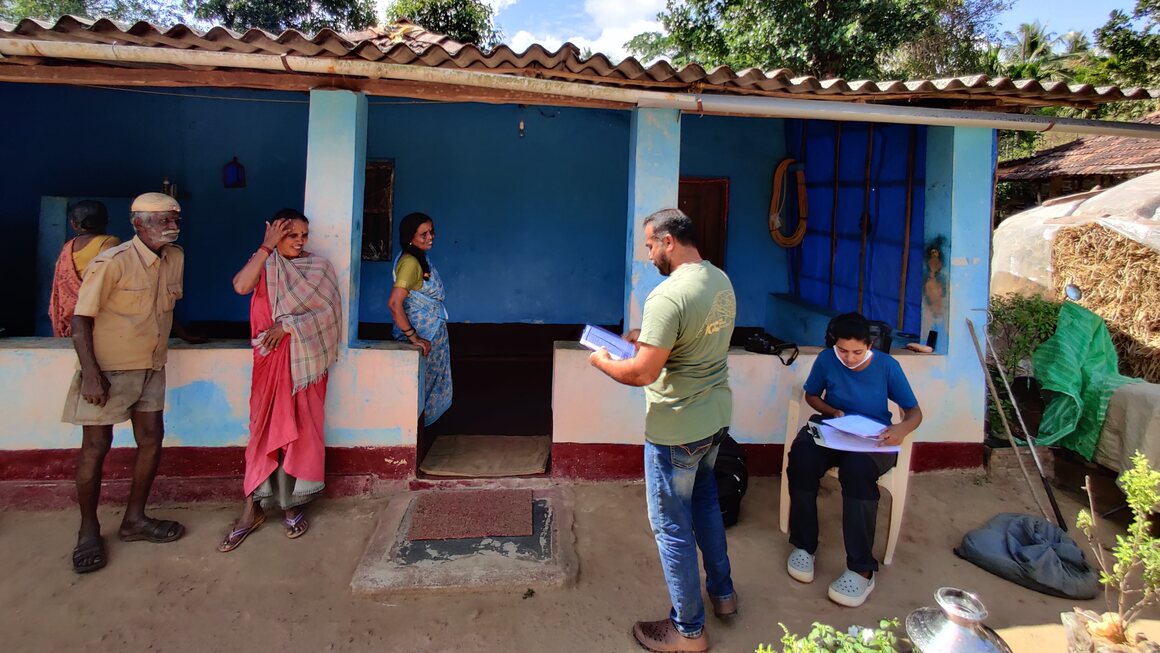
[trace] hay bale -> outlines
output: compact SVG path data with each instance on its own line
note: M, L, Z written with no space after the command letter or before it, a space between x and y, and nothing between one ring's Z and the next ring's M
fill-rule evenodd
M1072 282L1083 290L1082 305L1101 316L1107 324L1120 357L1120 372L1126 375L1141 378L1153 383L1160 383L1160 252L1138 243L1098 224L1089 224L1060 230L1055 236L1052 254L1053 280L1057 294L1062 299L1065 285Z

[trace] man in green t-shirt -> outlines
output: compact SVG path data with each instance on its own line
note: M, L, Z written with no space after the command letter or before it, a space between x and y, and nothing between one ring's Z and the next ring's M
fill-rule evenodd
M698 565L698 545L705 562L707 590L715 612L720 618L736 613L737 600L732 581L714 471L719 443L726 437L732 414L732 397L728 382L727 354L735 322L736 300L729 277L698 254L693 221L678 209L664 209L644 220L645 242L651 261L666 278L645 300L642 327L624 336L638 347L634 358L616 362L604 348L590 355L590 363L621 384L645 387L647 406L645 432L645 476L649 518L656 539L673 607L667 620L636 623L632 632L639 643L650 651L707 651L709 644L704 629L705 616Z

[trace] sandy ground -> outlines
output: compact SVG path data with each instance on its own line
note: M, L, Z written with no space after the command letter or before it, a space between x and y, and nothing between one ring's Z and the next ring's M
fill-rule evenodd
M173 544L121 543L112 537L120 512L112 508L103 513L111 564L104 570L81 578L72 572L68 562L77 520L72 512L10 512L0 515L0 648L7 651L347 651L539 651L630 652L639 650L629 634L633 620L661 618L669 608L640 484L574 485L579 580L574 587L538 591L526 599L521 592L412 596L376 601L352 597L347 587L385 498L321 501L311 508L312 531L300 540L287 540L277 522L269 523L232 554L219 554L213 549L235 514L234 506L202 505L158 507L153 514L183 520L190 532ZM1071 608L1072 602L1041 595L990 575L955 557L951 550L966 532L999 511L1028 511L1025 487L987 482L974 474L927 474L912 479L902 539L894 563L880 574L876 591L867 605L853 611L833 605L825 597L826 584L840 573L844 560L839 523L840 497L834 480L825 480L821 500L823 528L816 583L804 586L787 577L783 564L790 547L776 525L778 478L755 479L742 506L742 522L728 531L735 581L740 597L740 614L729 624L709 617L708 628L714 651L748 652L781 636L779 621L800 632L816 619L842 627L905 615L919 606L934 605L933 591L944 584L977 591L992 612L986 623L999 630L1016 652L1063 651L1059 613ZM879 556L884 545L886 500L879 523ZM1065 512L1074 516L1079 504L1061 496ZM1098 599L1083 607L1102 608Z

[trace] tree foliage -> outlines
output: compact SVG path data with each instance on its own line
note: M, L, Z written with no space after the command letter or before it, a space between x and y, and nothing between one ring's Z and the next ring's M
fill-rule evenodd
M314 33L327 27L339 32L365 29L375 23L374 0L185 0L185 6L198 18L239 31L251 28L259 28L276 34L289 29L295 29L307 33Z
M907 79L944 77L978 73L985 69L990 51L985 45L998 39L995 23L998 15L1011 7L1012 0L928 0L932 18L922 30L896 50L883 53L885 71L890 77Z
M484 50L494 48L502 42L502 32L494 25L494 11L491 6L481 0L395 0L386 7L386 18L388 22L393 22L401 18L406 18L430 31L445 35L462 43L472 43Z
M1160 86L1160 0L1137 0L1134 11L1131 16L1120 10L1113 11L1107 23L1095 31L1096 43L1108 53L1107 70L1116 83L1149 86ZM1134 26L1134 22L1142 23L1139 28Z
M0 19L13 22L26 18L35 18L45 20L55 20L66 15L95 19L103 17L126 22L145 20L155 24L169 24L180 22L181 16L175 2L140 0L0 0Z
M854 78L875 77L881 73L880 56L901 46L915 33L925 28L933 18L928 0L820 0L813 2L798 0L668 0L665 9L657 16L667 33L654 32L637 35L625 45L628 50L644 59L667 57L676 65L694 62L709 66L726 64L736 69L755 67L766 69L786 67L798 72L825 78L839 76Z

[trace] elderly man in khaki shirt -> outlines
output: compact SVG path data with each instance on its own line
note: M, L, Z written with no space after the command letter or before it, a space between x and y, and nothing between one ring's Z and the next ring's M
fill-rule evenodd
M90 263L83 281L71 327L80 366L71 384L63 413L63 421L83 426L83 440L77 463L76 482L82 521L72 559L75 572L84 573L104 568L107 560L97 514L104 459L112 443L113 425L131 419L137 450L128 504L118 534L122 541L172 542L182 536L186 529L177 522L146 517L145 507L162 453L165 364L175 302L182 296L184 251L173 243L179 235L180 205L172 198L162 193L147 193L136 198L131 207L131 221L137 237L102 253Z

